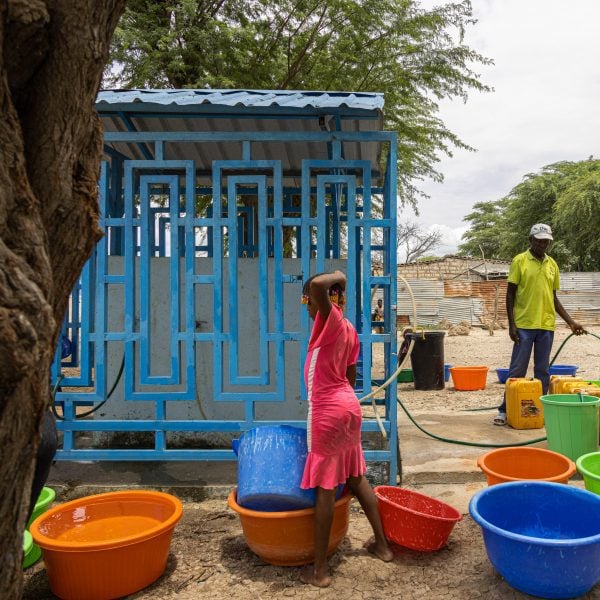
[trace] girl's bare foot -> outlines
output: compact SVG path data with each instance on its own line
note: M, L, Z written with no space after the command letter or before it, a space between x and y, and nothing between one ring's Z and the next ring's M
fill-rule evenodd
M312 585L318 587L323 588L328 587L331 583L331 578L327 571L323 573L319 573L314 567L314 565L306 565L302 570L300 575L300 579L303 583Z
M394 556L392 551L387 544L381 545L374 541L370 541L365 544L367 551L375 555L381 560L385 562L389 562L393 560Z

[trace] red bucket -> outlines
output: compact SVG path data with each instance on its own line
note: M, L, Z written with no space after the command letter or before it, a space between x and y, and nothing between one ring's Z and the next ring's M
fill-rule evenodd
M378 509L381 517L385 535L387 539L397 544L414 550L427 552L438 550L445 545L454 526L462 517L459 511L445 503L420 493L403 488L391 486L376 486L374 490L378 503Z

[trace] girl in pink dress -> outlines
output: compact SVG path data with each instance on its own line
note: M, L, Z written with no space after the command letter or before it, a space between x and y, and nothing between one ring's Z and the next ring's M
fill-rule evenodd
M392 561L393 555L385 539L375 496L364 474L366 467L361 445L361 409L353 388L356 378L356 367L360 346L355 328L343 315L342 308L347 277L340 271L312 276L304 285L302 300L314 322L305 363L304 374L309 404L307 426L308 455L301 484L302 489L316 488L315 525L314 533L315 547L315 563L306 567L300 576L303 582L326 588L331 582L327 561L327 550L338 484L346 484L358 500L372 527L376 539L367 546L368 550L384 561Z

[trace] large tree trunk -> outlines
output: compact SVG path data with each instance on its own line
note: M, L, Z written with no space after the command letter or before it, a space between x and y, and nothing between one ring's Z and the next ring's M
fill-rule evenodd
M49 370L70 291L101 233L98 226L97 184L101 152L102 134L94 103L108 55L109 42L126 0L0 0L0 446L1 450L0 471L0 598L20 598L22 591L21 549L41 419L50 404Z

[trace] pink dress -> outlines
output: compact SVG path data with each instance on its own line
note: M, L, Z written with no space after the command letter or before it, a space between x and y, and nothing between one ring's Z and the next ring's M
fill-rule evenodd
M308 455L300 488L307 489L319 486L325 489L334 489L339 483L346 483L349 476L358 476L365 473L366 467L361 445L361 426L362 418L360 405L352 387L346 377L346 369L357 362L360 346L356 331L351 323L343 317L342 310L334 304L326 321L317 313L311 335L304 371L309 406L307 424Z

